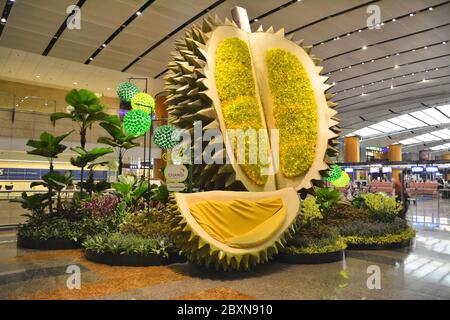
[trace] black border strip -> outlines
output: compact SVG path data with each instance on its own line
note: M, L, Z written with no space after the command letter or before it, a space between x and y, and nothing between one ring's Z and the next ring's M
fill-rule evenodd
M424 47L430 48L441 45L445 45L449 44L450 39L434 43L423 46L417 47L410 49L405 50L387 55L385 55L370 59L340 68L330 71L324 74L325 75L329 75L338 72L344 71L344 70L349 68L350 67L356 67L361 65L366 64L374 63L375 61L382 60L386 59L386 56L393 57L404 54L416 51L424 49ZM443 44L443 42L446 42L446 44Z
M342 106L341 108L336 107L337 113L345 111L343 109L357 104L361 104L361 101L358 102ZM410 82L404 83L396 86L396 88L401 88L401 87L413 84L419 84L423 81L412 81ZM391 94L383 95L382 97L386 97L409 92L412 91L416 91L419 89L413 89L411 90L399 92L394 92ZM336 102L338 102L350 99L356 98L361 96L359 93L358 95L347 97L340 100L336 100ZM444 76L440 76L427 79L428 80L438 80L443 78L450 77L450 75L442 75ZM376 93L384 90L391 89L389 88L381 88L383 89L372 90L374 91L367 92L367 94ZM450 83L438 83L433 86L428 87L428 86L425 88L432 88L438 86L446 85L450 84ZM381 97L377 97L377 98L381 98Z
M144 57L153 50L159 46L168 39L196 20L200 17L218 6L226 1L227 0L218 0L211 5L206 8L193 17L188 20L178 27L172 31L163 38L158 41L149 48L146 50L130 63L124 68L120 71L124 72L126 71L137 62L142 58Z
M319 23L324 21L338 16L370 5L382 1L380 0L373 0L364 3L344 10L333 14L322 18L302 26L294 29L286 33L286 35L288 35L296 32L303 29Z
M432 7L434 9L447 4L450 3L450 0L443 2L435 5L429 6L425 8L399 16L391 18L388 20L383 21L382 24L385 24L397 22L402 19L404 18L408 18L411 13L416 14L425 12L429 12L429 8ZM361 32L369 29L370 28L366 26L340 35L315 43L313 46L318 46L332 41L337 37L341 38L345 38L348 34L353 34ZM395 21L391 20L395 19Z
M42 54L43 56L47 56L50 52L56 43L59 38L65 30L67 26L67 21L69 18L74 12L72 10L72 13L68 14L63 23L62 23L57 31L50 41L46 48L44 50ZM77 4L75 5L80 8L85 4L86 0L79 0Z
M141 14L152 4L157 0L149 0L136 11L123 23L103 42L100 45L89 57L84 63L85 64L89 64L104 48L102 44L107 45L116 37L134 20L139 17L136 13L137 12L141 12Z
M395 41L412 36L427 32L441 28L445 27L450 25L450 23L446 23L438 26L429 28L419 31L400 36L394 38L388 39L371 44L365 46L367 47L367 48ZM361 48L357 48L351 50L334 55L323 59L324 62L341 56L361 50Z
M393 69L392 65L391 67L380 69L373 71L348 78L336 81L340 83L369 75ZM417 61L406 63L397 65L400 67L407 66L408 66L433 60L450 56L450 52L449 54L442 55L428 58L420 60L415 60ZM351 89L353 88L348 88Z
M432 69L427 69L419 71L411 72L399 75L392 77L385 78L381 80L373 81L359 85L355 87L352 87L333 92L333 94L337 94L342 93L349 91L355 90L358 88L362 88L362 86L367 86L382 82L388 82L395 79L404 78L404 77L416 75L433 71L439 71L434 69L436 69L436 68L440 70L445 68L449 68L448 64L445 65L431 68Z
M13 1L7 0L4 7L2 14L0 18L5 18L6 20L6 22L0 22L0 38L1 38L3 31L8 21L7 22L10 13L15 2Z

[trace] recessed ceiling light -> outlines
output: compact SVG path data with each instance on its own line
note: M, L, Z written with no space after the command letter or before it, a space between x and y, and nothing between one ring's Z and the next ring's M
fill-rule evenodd
M101 45L103 46L101 47L104 47L105 49L106 45L105 43Z
M353 67L351 65L347 68L351 69Z
M362 50L366 50L367 48L367 46L365 44L362 48Z
M390 89L394 89L394 85L392 85L391 84Z
M107 90L110 91L112 89L108 87Z
M427 45L426 47L425 45L424 49L428 49Z
M347 33L347 36L350 36L350 33Z
M384 26L384 22L383 23L382 21L381 26Z
M256 18L255 17L254 22L258 22L258 19Z
M343 71L342 67L340 70L341 71Z
M5 18L1 18L1 22L4 23L7 21Z
M366 94L365 93L361 93L361 96L366 96Z
M445 45L447 42L445 41L441 43Z
M391 57L389 56L389 55L385 57L387 58Z
M392 22L396 22L396 19L394 18L393 17Z
M411 17L414 16L414 13L410 13L409 17L410 15Z
M359 33L363 31L361 30L360 28L358 31Z
M336 82L333 82L332 85L336 85Z
M428 70L424 71L427 73L430 71Z
M88 59L91 61L94 59L91 57Z
M436 71L440 69L438 67L434 69L436 70Z
M399 56L400 54L401 53L396 53L396 56Z
M374 62L376 60L372 59L371 62Z
M428 9L431 11L434 9L431 7Z
M136 14L138 16L140 16L142 13L139 11L137 11Z
M77 82L73 82L74 86L75 85L79 84Z
M34 77L39 78L40 78L40 75L37 75Z
M339 36L335 39L340 40L340 37Z
M321 42L321 45L325 44L323 43L325 42Z
M395 65L394 68L397 69L400 67L397 65Z
M363 65L366 63L364 62L360 63Z
M428 80L424 78L422 81L423 82L427 82Z
M412 52L415 52L416 50L417 49L412 49Z

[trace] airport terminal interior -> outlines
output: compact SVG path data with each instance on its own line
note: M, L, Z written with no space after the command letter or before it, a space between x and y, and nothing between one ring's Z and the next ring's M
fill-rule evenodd
M0 300L129 299L206 300L366 300L450 300L450 0L0 0Z

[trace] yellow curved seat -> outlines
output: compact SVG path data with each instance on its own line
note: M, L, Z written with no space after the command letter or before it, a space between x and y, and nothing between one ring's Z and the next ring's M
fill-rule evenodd
M295 222L300 209L300 199L294 188L285 188L280 190L268 192L252 192L212 191L187 194L176 192L169 205L169 209L173 214L173 225L177 243L190 261L206 265L215 264L216 268L231 269L246 269L255 264L266 262L282 247L287 237L295 232Z

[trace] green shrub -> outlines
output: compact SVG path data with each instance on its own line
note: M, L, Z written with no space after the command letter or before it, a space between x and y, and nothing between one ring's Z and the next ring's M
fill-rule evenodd
M396 201L396 196L389 196L383 193L369 193L361 195L364 199L365 206L368 208L373 219L381 221L389 221L393 220L402 209L402 204Z
M400 218L396 218L390 222L366 221L361 221L357 220L346 223L339 226L340 234L343 236L353 236L370 237L374 237L383 236L389 234L397 234L402 232L409 228L406 221Z
M316 198L310 195L308 195L302 202L302 204L301 209L302 207L301 223L307 225L314 223L314 222L323 218L320 208L319 204L317 204L316 199Z
M369 237L365 236L349 236L343 237L344 241L349 244L386 244L395 243L403 241L409 240L415 237L416 233L412 228L408 227L407 229L399 233L391 234L387 234L380 236L373 236Z
M148 238L165 236L169 236L171 232L171 228L168 219L168 215L166 212L154 209L149 213L145 210L141 210L136 213L128 215L124 223L120 227L120 232L124 234L133 234Z
M370 221L369 211L366 209L348 205L341 204L337 204L326 210L324 210L324 223L332 225L338 225L350 223L355 220L362 221Z
M88 236L87 239L83 242L83 246L85 249L93 251L97 253L111 253L125 255L159 255L167 258L169 254L169 250L172 245L169 240L165 237L146 238L133 234L128 234L115 233L111 234L100 234L93 236Z
M77 241L83 238L85 226L82 220L74 221L66 218L57 214L47 214L43 215L30 217L26 224L19 225L18 232L18 236L29 238L35 240L62 239Z
M327 210L338 204L349 204L344 199L342 195L338 190L326 187L323 188L318 188L314 189L317 202L320 206L321 211L322 210Z
M300 230L293 239L289 240L283 252L293 254L308 253L306 254L334 252L345 249L346 246L340 237L337 229L335 228L324 225L319 225L308 229Z

